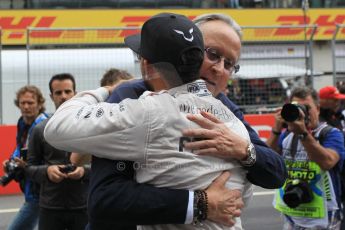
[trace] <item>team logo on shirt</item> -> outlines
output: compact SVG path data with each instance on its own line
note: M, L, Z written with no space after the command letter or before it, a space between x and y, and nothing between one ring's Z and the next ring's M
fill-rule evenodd
M85 119L90 118L92 111L88 111L84 117Z
M99 108L96 113L96 117L98 117L98 118L102 116L104 114L104 110L101 108Z
M87 112L86 110L85 114L83 118L86 119L90 118L92 113L94 109L94 107L90 108Z
M187 84L187 91L191 93L198 93L200 90L200 88L198 84L193 83L191 84Z
M84 107L83 107L77 112L76 117L76 119L79 119L81 114L82 114L82 113L84 109Z
M124 110L125 112L125 108L123 104L121 102L119 105L119 111L123 112Z

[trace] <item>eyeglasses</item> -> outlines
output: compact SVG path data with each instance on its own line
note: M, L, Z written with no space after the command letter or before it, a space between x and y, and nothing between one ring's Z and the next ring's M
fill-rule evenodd
M240 65L232 63L234 62L225 57L219 54L217 50L213 48L209 47L204 49L207 57L210 61L216 63L214 64L221 62L222 58L224 59L224 69L226 69L230 74L239 72L240 66Z

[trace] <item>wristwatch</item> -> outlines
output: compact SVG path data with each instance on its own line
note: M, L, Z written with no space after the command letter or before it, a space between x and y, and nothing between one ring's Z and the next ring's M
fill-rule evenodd
M247 148L247 158L244 160L240 161L240 163L244 166L249 167L253 166L256 161L256 151L254 145L251 143L250 142Z

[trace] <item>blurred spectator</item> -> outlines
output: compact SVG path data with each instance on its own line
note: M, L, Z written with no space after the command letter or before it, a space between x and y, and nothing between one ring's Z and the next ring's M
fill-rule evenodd
M15 161L19 168L23 169L26 167L27 149L29 145L29 137L31 134L34 127L44 120L48 118L47 114L44 113L45 109L44 104L45 100L39 88L28 85L19 89L16 94L15 105L21 110L21 116L18 121L17 126L16 148L10 158L11 161ZM39 213L39 208L38 204L39 196L39 189L38 184L34 183L25 175L24 170L21 170L16 176L15 180L19 183L21 189L25 196L25 201L13 220L8 229L9 230L21 230L25 229L27 230L34 229L38 223ZM9 162L8 160L3 162L4 167ZM3 168L5 172L8 173L6 167Z
M47 123L48 119L39 124L33 129L29 144L28 153L28 166L26 172L33 181L40 183L39 220L39 229L43 230L47 229L52 230L83 230L88 222L86 208L86 203L88 183L88 177L90 170L90 166L78 167L74 167L69 160L71 153L57 149L47 143L43 135L44 129ZM76 94L74 77L70 74L63 73L54 75L49 82L50 96L55 105L56 109L63 103L71 98Z
M345 94L340 94L337 88L332 86L328 86L321 88L319 92L320 102L320 119L321 121L325 121L329 124L341 130L343 130L344 117L340 108L340 102L345 100Z
M114 68L111 68L105 73L100 81L100 86L111 86L116 84L120 82L120 80L129 80L135 78L126 71Z
M201 8L212 8L213 6L213 0L201 0Z
M345 94L345 82L341 81L339 82L337 82L337 87L339 91L341 94ZM345 111L345 100L341 100L340 104L340 108L342 111ZM345 113L345 112L342 112L344 113Z
M228 0L228 4L230 8L239 8L240 7L239 2L239 0Z
M320 101L320 120L325 121L329 124L337 128L345 134L345 124L344 109L340 107L345 100L345 94L340 93L336 87L331 86L327 86L320 89L319 93ZM342 184L344 190L344 172L345 174L344 167L340 173L342 177ZM345 229L345 223L343 218L342 223L342 228L340 229ZM343 206L344 204L344 194L342 198ZM344 214L344 208L343 210L343 216Z
M219 8L225 8L225 6L226 0L215 0L216 3L216 7Z

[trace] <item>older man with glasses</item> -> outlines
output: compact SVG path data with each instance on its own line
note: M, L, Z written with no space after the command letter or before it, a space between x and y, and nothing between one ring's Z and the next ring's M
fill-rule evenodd
M282 186L287 176L285 165L282 158L262 142L256 133L243 118L243 114L238 107L221 92L225 87L230 76L240 68L237 64L240 55L241 45L241 29L235 21L226 15L218 14L210 14L197 17L195 22L202 32L204 37L205 51L205 57L201 69L201 78L207 82L207 88L220 100L243 122L249 133L251 142L226 129L224 125L214 117L206 113L202 113L204 118L190 116L189 118L203 128L197 129L185 130L184 136L201 137L205 138L199 141L186 143L185 147L196 150L193 153L209 155L227 159L236 159L248 170L247 179L254 184L266 188L278 188ZM135 183L133 162L123 162L93 157L90 187L89 205L90 229L136 229L135 225L158 224L186 224L191 223L195 214L193 201L195 192L183 190L163 188L156 188L149 185ZM229 225L233 224L228 207L233 207L233 212L241 206L236 205L234 193L223 186L229 177L223 174L206 190L208 198L208 219L222 224ZM108 101L117 103L126 98L138 98L148 87L144 80L125 82L115 90Z

